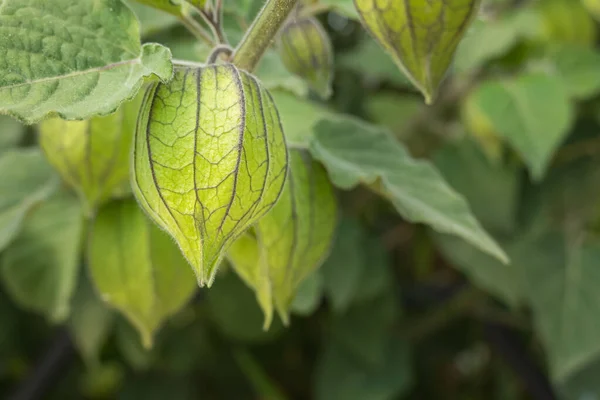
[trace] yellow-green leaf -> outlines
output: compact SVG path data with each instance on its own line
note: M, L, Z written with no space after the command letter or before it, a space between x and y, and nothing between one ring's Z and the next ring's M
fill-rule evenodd
M431 103L435 99L438 88L450 65L455 51L472 18L478 11L481 0L355 0L355 5L361 17L362 22L375 38L392 56L401 69L424 95L427 103Z
M306 80L315 91L323 98L328 98L331 94L331 87L333 75L333 54L331 42L326 32L319 22L314 17L304 17L297 19L293 19L285 25L279 37L279 49L282 60L287 69L294 74Z
M137 117L142 96L137 96L135 100L124 104L116 113L106 116L97 117L84 121L68 121L58 118L53 118L43 121L40 125L40 144L48 160L61 175L64 180L77 192L84 203L88 214L93 213L100 204L110 198L114 191L128 181L129 173L129 155Z
M285 324L289 322L289 311L298 287L311 273L321 265L331 248L337 219L337 207L334 191L322 166L311 159L308 154L300 150L292 150L290 154L290 172L285 189L276 205L258 223L255 228L258 241L248 235L242 238L242 242L236 244L230 258L237 272L255 291L265 315L265 328L270 324L274 305Z
M270 95L253 76L228 63L227 65L211 65L196 69L178 69L170 84L156 84L147 91L142 107L136 134L134 156L133 190L140 203L153 220L173 236L196 273L199 285L211 285L218 266L230 244L272 207L278 199L284 184L287 170L287 151L278 113Z
M192 296L197 286L194 277L176 246L169 237L149 221L133 200L123 200L111 203L100 210L94 222L91 233L88 257L88 261L93 281L103 300L126 316L138 330L146 347L151 347L154 332L158 329L165 319L180 309Z

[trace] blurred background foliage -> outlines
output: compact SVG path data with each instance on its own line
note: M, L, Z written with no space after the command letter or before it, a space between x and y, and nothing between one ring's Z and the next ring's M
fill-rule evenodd
M135 329L121 316L106 307L92 290L87 269L78 258L86 227L64 216L77 202L62 202L49 222L28 211L21 238L0 256L0 397L11 399L308 399L329 400L440 399L559 399L600 400L600 125L600 51L598 47L599 0L484 0L480 15L466 34L436 104L428 107L389 58L361 28L351 0L325 0L311 5L333 41L336 62L333 97L325 102L310 93L303 82L286 71L275 50L269 50L255 74L271 89L284 122L290 144L303 144L327 122L330 129L344 129L357 118L392 132L414 157L430 159L454 189L466 198L477 218L509 254L512 262L507 266L463 241L401 219L391 204L364 187L338 193L343 214L332 253L321 269L306 281L294 301L291 325L285 329L277 319L268 332L262 330L263 317L252 292L225 264L213 288L198 291L186 307L164 323L151 350L145 350ZM170 15L131 3L142 24L143 40L168 45L176 58L203 62L208 52ZM16 185L0 181L0 192L13 194L7 205L0 202L0 249L5 246L13 216L26 211L19 206L59 184L43 160L33 153L25 156L30 173ZM231 43L237 43L262 2L258 0L225 0L226 32ZM0 116L0 153L36 144L36 130ZM2 173L18 174L9 155L0 158ZM68 232L71 241L51 241L53 230ZM30 242L37 234L48 238L32 249ZM58 287L75 295L57 298Z

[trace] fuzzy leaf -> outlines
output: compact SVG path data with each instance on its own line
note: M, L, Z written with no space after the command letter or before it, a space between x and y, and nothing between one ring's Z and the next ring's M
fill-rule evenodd
M28 211L34 206L48 197L58 186L58 179L37 149L17 149L7 151L0 155L0 169L3 175L0 181L0 234L0 252L6 247L19 231L23 220Z
M283 62L290 72L306 80L319 96L326 100L331 94L331 89L333 74L333 52L330 40L326 32L319 22L313 16L290 20L283 28L279 36L279 51Z
M192 296L196 288L195 280L184 259L170 238L149 221L133 200L125 200L112 203L100 210L92 228L89 251L89 264L93 281L103 300L124 314L138 330L146 347L151 347L154 333L166 318L178 311Z
M497 134L505 137L516 150L520 153L528 167L533 179L539 180L543 177L555 151L561 144L567 135L574 118L574 112L565 87L560 80L555 77L539 73L523 75L513 80L484 82L472 95L472 100L478 107L484 117L488 118Z
M506 263L507 258L505 253L483 229L472 214L464 198L449 187L433 166L425 161L415 160L408 155L405 149L386 132L347 119L338 121L324 120L317 124L311 150L313 156L324 163L334 184L342 189L351 189L360 183L371 184L381 182L383 192L391 201L401 215L410 221L428 224L437 231L458 236Z
M115 190L128 181L129 173L131 143L133 138L141 97L137 96L134 101L123 104L116 113L83 121L68 121L58 118L51 118L44 121L40 124L40 145L49 161L59 172L65 181L76 190L86 207L87 214L92 214L100 204L109 199Z
M436 96L438 88L451 62L455 51L472 18L478 12L480 0L453 0L435 1L413 0L384 1L374 0L355 0L355 4L364 25L376 39L392 56L398 65L424 95L427 103L431 103Z
M80 240L82 235L83 221L80 205L76 198L68 193L61 191L40 204L25 219L20 232L9 246L5 249L0 267L0 271L7 290L14 300L26 308L43 314L53 322L62 322L69 316L71 298L77 281L80 253Z
M269 94L251 75L229 64L208 66L200 69L182 69L177 71L171 83L154 85L148 90L143 104L135 139L133 184L136 197L151 218L174 237L194 270L200 286L212 284L218 266L230 244L275 204L284 185L287 168L287 151L278 113Z
M143 77L155 75L164 80L170 79L172 72L169 49L157 44L140 44L139 22L133 12L119 0L17 0L3 0L0 11L0 112L13 115L27 123L33 123L54 112L66 119L85 119L97 114L106 114L115 110L121 102L132 97L141 86Z

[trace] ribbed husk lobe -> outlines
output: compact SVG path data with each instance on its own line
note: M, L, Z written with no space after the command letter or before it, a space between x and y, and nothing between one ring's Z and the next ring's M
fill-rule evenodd
M134 150L133 187L136 197L149 216L175 239L196 273L200 286L211 284L224 253L231 243L275 204L283 187L287 170L287 151L278 113L270 95L253 76L228 63L197 68L177 69L172 81L167 84L157 83L147 91L138 120Z

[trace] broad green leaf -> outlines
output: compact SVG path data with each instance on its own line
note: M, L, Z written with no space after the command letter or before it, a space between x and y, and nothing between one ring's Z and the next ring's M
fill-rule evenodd
M242 237L239 243L233 246L229 258L238 273L255 292L265 315L265 329L271 324L274 305L284 323L288 325L290 308L300 284L320 266L329 253L336 225L337 207L333 189L322 166L311 159L309 155L301 150L290 150L290 170L286 185L278 202L255 226L257 240L247 235Z
M138 95L134 101L123 104L116 113L83 121L68 121L58 118L51 118L43 121L40 125L40 145L48 160L61 175L63 179L78 193L88 215L92 215L100 205L109 199L119 187L128 183L131 145L138 113L142 98Z
M472 93L473 101L479 106L479 110L490 120L497 133L507 139L510 144L519 152L527 165L534 180L539 180L543 177L555 151L561 144L568 133L573 121L574 113L569 100L569 96L562 82L555 77L540 73L532 73L509 80L489 81L485 82Z
M263 343L275 339L284 332L283 326L276 318L267 331L263 329L264 321L264 316L254 297L252 291L231 271L227 271L215 284L211 289L206 292L207 303L210 313L210 319L217 329L225 336L237 342Z
M333 73L333 52L332 45L327 33L317 19L313 17L291 18L284 26L279 34L278 43L279 52L283 62L289 71L307 81L311 87L321 98L326 99L331 96Z
M303 148L308 147L313 135L313 130L318 121L331 114L325 108L321 107L314 103L282 90L277 90L272 92L273 97L281 116L281 120L286 137L287 144L291 147L299 147Z
M133 200L124 200L114 202L101 209L95 219L91 233L88 255L88 262L93 282L101 297L104 301L125 315L139 331L144 347L152 347L154 334L166 319L185 305L194 293L196 288L194 277L181 254L169 237L149 221Z
M254 77L230 64L209 66L198 69L179 69L170 84L157 84L150 87L145 96L136 132L134 155L133 190L140 204L156 223L173 236L195 272L200 286L211 285L220 262L231 243L270 209L276 202L284 185L287 168L287 150L277 110L269 94Z
M383 48L390 53L398 65L412 82L424 94L426 103L432 103L436 96L438 88L443 79L450 64L455 51L472 18L476 15L479 8L480 0L456 0L434 1L410 0L378 2L377 0L355 0L355 4L363 23Z
M80 260L80 242L83 226L82 211L77 199L64 191L60 191L37 206L24 221L20 232L4 251L0 264L0 273L9 294L23 307L44 314L51 322L63 322L69 315L72 297L77 279Z
M315 398L321 400L341 399L348 400L385 400L397 398L409 389L412 379L412 374L408 349L406 344L396 338L388 338L384 348L384 361L378 365L370 366L355 358L352 353L347 352L339 343L334 342L327 345L316 367Z
M324 168L302 150L292 150L290 154L290 170L286 185L280 199L270 212L259 221L255 228L265 262L268 266L269 276L272 283L272 290L275 307L286 325L289 320L289 310L299 285L320 266L329 253L333 240L337 219L337 207L335 195Z
M314 157L323 162L333 183L340 188L349 189L361 183L372 185L380 181L384 193L390 200L401 215L409 221L427 224L437 231L458 236L502 261L507 262L506 254L484 230L473 216L465 200L448 186L433 166L429 162L412 159L403 147L384 131L376 129L352 120L347 119L338 121L322 121L316 126L315 137L311 144L311 151Z
M414 133L410 128L410 122L419 116L425 106L421 100L415 96L382 91L368 96L365 100L365 107L370 120L380 126L385 127L395 134L394 135L402 140L410 140Z
M468 72L481 67L488 62L503 56L516 46L521 40L534 36L539 29L541 22L538 13L526 7L522 7L496 19L474 21L471 27L457 48L453 69L458 72Z
M48 197L58 186L58 179L37 149L14 149L0 154L0 169L3 175L0 181L0 234L0 251L6 247L19 231L23 220L28 211L34 206Z
M353 219L346 218L341 220L336 238L330 255L326 260L321 270L324 282L324 291L330 302L332 307L335 312L342 312L348 308L352 302L356 293L359 289L364 266L366 261L363 245L367 236L357 221Z
M600 276L597 266L600 259L600 241L596 238L568 238L561 234L550 232L539 234L532 234L521 238L515 259L524 274L527 291L539 332L543 339L550 363L553 378L558 384L563 384L590 364L598 360L600 356L600 328L597 323L597 316L600 311L600 300L597 289Z
M24 126L18 121L10 117L0 115L0 153L10 149L17 146L19 142L22 138L24 131Z
M271 93L276 100L277 98L279 93L285 93L286 96L292 96L292 95L277 89L282 89L287 90L299 97L305 97L308 93L308 86L302 79L297 76L290 74L283 63L278 53L273 50L267 50L261 59L255 73L267 89L272 91ZM275 100L278 108L282 112L279 101ZM286 137L289 137L288 129L285 129ZM282 117L282 123L285 123L285 119Z
M82 279L73 298L72 307L72 312L68 323L72 337L83 359L90 368L94 369L100 367L100 353L104 344L107 340L113 326L114 318L114 314L103 302L94 291L94 289L91 284L87 279Z
M438 249L451 266L464 273L472 283L496 296L510 306L517 307L524 303L526 295L521 271L519 266L515 264L511 251L513 243L507 242L502 242L512 262L506 265L494 258L456 237L438 234L434 234L433 238Z
M85 119L97 114L107 114L114 111L124 100L132 98L141 86L142 78L154 75L163 80L170 80L172 72L169 49L156 44L140 44L139 24L133 12L119 0L44 0L4 0L0 9L0 52L3 56L0 62L0 112L13 115L27 123L34 123L49 114L57 114L66 119Z
M566 89L570 95L576 99L584 100L597 95L600 91L600 78L597 73L600 68L600 52L592 48L580 46L569 45L565 45L558 48L551 56L551 61L558 75L563 81Z
M474 214L484 227L494 233L510 235L516 227L517 208L519 199L520 175L517 168L500 165L492 165L474 141L467 137L444 146L434 155L434 163L449 184L466 198Z

